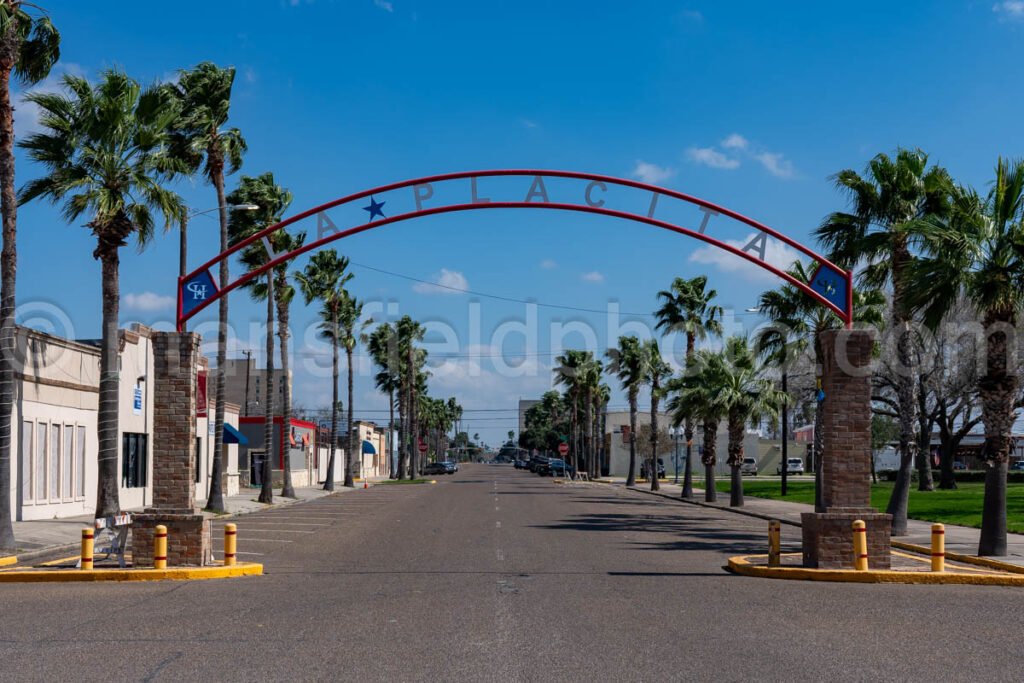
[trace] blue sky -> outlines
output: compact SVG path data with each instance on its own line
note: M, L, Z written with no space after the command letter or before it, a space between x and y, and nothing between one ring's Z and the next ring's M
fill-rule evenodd
M251 146L241 174L271 172L295 194L294 213L358 190L429 174L485 168L557 168L644 179L732 208L803 242L826 213L844 206L827 177L846 166L860 169L873 154L903 146L921 146L962 181L984 187L998 155L1021 156L1019 126L1024 94L1017 65L1024 63L1024 1L864 2L855 4L731 2L451 2L412 0L260 0L176 3L173 16L159 3L115 1L98 8L75 0L43 2L64 35L60 73L95 74L114 65L145 82L171 78L176 70L207 59L239 69L231 117ZM686 238L607 218L518 210L435 217L379 229L335 244L356 263L353 290L370 302L390 302L392 311L449 325L459 339L454 346L435 345L436 356L455 355L431 382L437 396L457 395L466 408L514 408L516 399L538 394L550 385L551 324L585 323L596 330L597 349L607 345L606 315L538 307L536 346L527 346L515 332L493 349L494 332L529 316L526 305L424 288L379 270L521 300L603 310L613 301L625 312L647 313L673 277L707 273L723 304L740 312L736 321L755 322L743 312L772 281ZM80 337L99 336L99 269L87 229L66 225L51 206L23 208L20 219L19 297L24 321ZM178 238L162 235L142 253L126 248L121 259L122 320L165 325L172 318ZM297 303L294 317L296 402L312 408L328 404L331 386L311 365L323 360L323 350L305 339L313 314ZM230 298L238 348L263 346L249 325L258 325L262 311L241 292ZM467 413L467 428L492 443L516 424L512 413ZM216 254L216 221L198 216L190 237L191 266ZM385 404L363 372L357 379L357 414L380 418ZM182 183L177 188L197 211L216 206L212 187ZM530 360L518 377L499 372L490 357L502 351L508 363ZM16 114L20 135L35 125L30 105ZM19 183L37 171L21 159ZM479 373L464 355L483 353ZM470 333L478 303L480 340ZM579 344L583 337L568 335L563 346Z

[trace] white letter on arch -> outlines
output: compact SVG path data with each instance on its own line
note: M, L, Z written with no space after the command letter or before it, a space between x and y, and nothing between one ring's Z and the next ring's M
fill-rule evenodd
M422 202L432 197L434 192L432 186L428 183L413 185L413 187L415 200L417 211L422 210Z
M524 202L529 203L533 197L541 197L543 203L550 203L544 181L542 176L535 176Z
M745 245L742 250L745 252L756 251L756 255L758 259L764 261L765 257L767 234L763 232L760 232Z

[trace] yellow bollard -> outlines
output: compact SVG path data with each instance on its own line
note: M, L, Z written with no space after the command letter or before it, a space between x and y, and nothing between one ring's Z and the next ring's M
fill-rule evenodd
M237 528L235 523L226 523L224 531L224 566L232 566L236 564L237 542Z
M768 567L778 567L781 563L781 523L777 520L771 520L769 523L769 544Z
M156 525L154 535L154 569L166 569L167 565L167 527L163 525Z
M867 535L865 521L857 520L852 523L853 533L854 561L854 568L859 571L868 571L868 565Z
M94 529L90 528L82 529L81 540L81 557L80 568L84 570L91 570L94 566Z
M945 559L944 545L944 524L936 523L931 526L932 541L931 550L931 569L935 572L943 572Z

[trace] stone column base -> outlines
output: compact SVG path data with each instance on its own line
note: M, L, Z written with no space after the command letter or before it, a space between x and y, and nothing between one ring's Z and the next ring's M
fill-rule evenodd
M167 561L168 567L185 566L203 566L212 564L212 543L210 522L202 514L198 514L191 510L159 510L151 508L132 516L132 555L134 567L153 567L153 544L155 527L162 524L168 528L168 544Z
M827 513L802 513L803 566L809 568L832 569L854 569L852 522L859 519L865 522L867 531L869 569L890 569L891 557L891 515L878 512L871 508L831 508Z

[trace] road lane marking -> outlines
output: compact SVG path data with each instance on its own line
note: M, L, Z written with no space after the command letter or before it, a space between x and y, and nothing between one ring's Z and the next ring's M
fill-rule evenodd
M496 523L496 528L501 528L501 523L502 522L498 521Z

